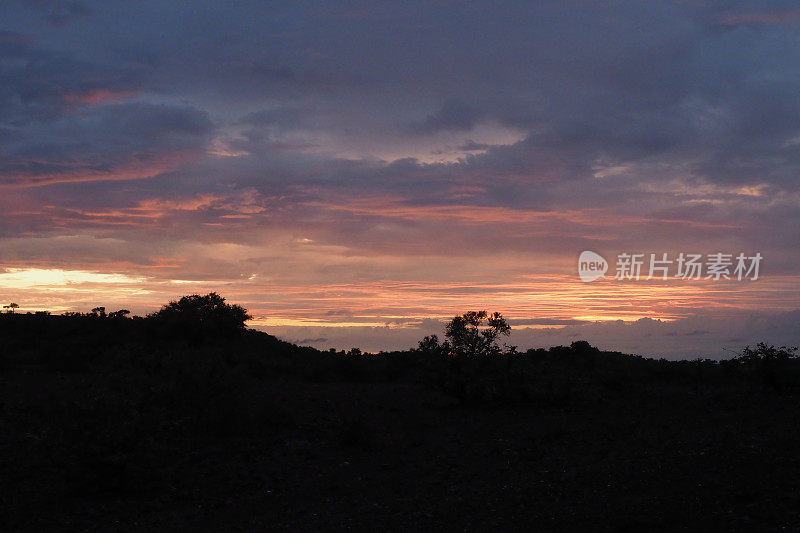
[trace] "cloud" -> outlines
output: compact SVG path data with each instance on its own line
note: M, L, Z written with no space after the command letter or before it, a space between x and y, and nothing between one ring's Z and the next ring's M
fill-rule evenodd
M472 129L477 123L481 116L480 112L472 107L460 101L452 99L447 99L440 107L437 111L429 115L423 121L412 124L410 131L421 134L428 134L443 130L468 131Z
M54 26L63 26L72 22L75 20L89 15L91 11L85 2L78 0L13 0L17 3L35 10L42 14L45 20Z
M722 26L734 27L745 25L787 25L795 23L800 16L800 10L794 9L781 11L771 12L760 11L746 12L724 12L718 16L717 23Z
M89 8L83 3L77 0L66 0L68 1L52 2L46 18L50 23L56 26L61 26L69 23L79 18L87 16L90 12Z
M756 3L638 2L570 5L557 2L452 5L447 3L382 4L356 10L311 4L197 1L188 9L184 4L41 0L0 5L0 245L3 267L82 267L169 280L216 283L293 323L336 320L331 310L348 309L347 319L362 326L358 339L413 339L401 332L427 317L449 316L472 306L498 307L537 336L549 328L567 334L595 331L592 317L687 318L701 307L722 315L728 309L786 311L795 294L800 232L800 108L797 104L800 64L793 5L781 1L768 9ZM754 287L616 287L606 293L572 285L575 255L586 248L600 252L761 251L765 258L765 283ZM672 339L709 340L720 332L699 322L682 329L639 323L668 348ZM290 338L336 340L341 332L295 333Z
M186 106L170 106L136 102L102 106L64 117L49 123L32 125L17 132L18 136L1 145L5 156L0 165L0 185L26 186L75 181L127 180L153 176L203 152L213 130L213 124L205 112Z

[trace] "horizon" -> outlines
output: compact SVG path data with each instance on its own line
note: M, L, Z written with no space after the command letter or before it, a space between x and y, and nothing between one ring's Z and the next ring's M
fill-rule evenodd
M524 351L531 349L547 349L572 345L575 342L587 342L576 329L566 331L542 325L535 329L542 329L546 334L534 339L535 345L530 346L514 344L522 338L514 325L520 326L520 321L507 321L511 327L509 335L503 345ZM669 354L644 351L627 351L590 343L593 347L605 352L616 352L653 359L682 360L695 360L704 359L723 360L741 356L744 350L764 341L757 341L736 349L722 347L719 353L702 351L696 344L692 347L695 351L692 355L676 353ZM339 346L312 346L326 343L328 339L294 339L276 336L279 339L297 345L314 347L323 351L334 349L341 351L357 349L365 353L377 354L383 352L415 350L424 337L412 338L407 335L418 330L401 330L403 340L388 348L365 349L361 346L343 344ZM599 328L623 328L616 331L618 343L624 343L637 339L635 335L631 338L631 328L647 328L648 333L643 337L651 337L653 332L670 325L669 321L642 318L633 322L615 321L598 321L579 325ZM4 306L3 314L15 316L37 315L45 312L49 316L58 316L69 317L75 315L109 317L113 317L119 309L100 306L84 312L77 310L69 310L61 312L25 309L14 303ZM447 325L453 317L439 320L428 319L419 331L422 336L433 335L443 338ZM177 298L145 313L136 313L124 308L129 318L144 319L181 299ZM253 318L247 318L244 325L249 329L270 334L270 329L254 324ZM696 330L683 335L691 337L712 332ZM677 327L671 330L661 331L662 335L675 337ZM789 313L790 324L800 318L800 313ZM783 348L792 344L775 343ZM776 322L768 325L775 329ZM547 338L552 340L551 344L547 344ZM766 324L759 324L763 329Z
M266 5L260 2L155 2L23 0L0 5L0 299L24 311L85 312L100 305L144 315L183 295L216 292L251 311L250 326L294 343L321 348L384 350L413 348L425 335L441 334L446 319L470 310L500 311L513 327L509 343L528 349L586 341L604 350L675 359L722 358L760 341L797 346L800 335L800 106L800 13L791 2L665 2L658 5L627 1L606 5L554 2L486 6L455 3ZM687 255L698 254L702 272L696 278L681 271ZM641 254L640 276L624 261ZM665 259L664 277L648 268Z

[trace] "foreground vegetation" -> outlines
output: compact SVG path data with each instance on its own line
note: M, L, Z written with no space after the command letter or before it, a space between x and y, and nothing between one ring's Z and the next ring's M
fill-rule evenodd
M355 527L477 529L492 527L593 527L601 529L668 528L699 524L732 527L800 527L800 462L794 452L800 440L800 364L793 349L759 345L728 361L665 361L600 351L581 340L569 346L524 351L498 344L508 327L499 315L469 313L449 323L444 342L429 336L414 350L373 355L299 347L245 327L246 311L212 295L182 299L143 319L99 308L86 315L0 314L0 424L0 506L4 530L193 528L226 530L270 526L282 529Z

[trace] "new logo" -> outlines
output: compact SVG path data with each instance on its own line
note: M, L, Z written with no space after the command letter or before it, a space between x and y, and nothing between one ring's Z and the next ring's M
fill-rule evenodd
M603 277L608 269L608 264L604 258L595 252L589 251L583 251L580 255L578 261L578 271L581 281L586 282L591 282L601 277Z

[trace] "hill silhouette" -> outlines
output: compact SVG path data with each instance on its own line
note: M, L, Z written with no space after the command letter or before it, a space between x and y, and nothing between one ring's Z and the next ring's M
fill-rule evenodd
M740 529L800 527L800 468L794 450L800 438L800 366L793 349L762 344L729 361L666 361L601 351L582 341L546 350L495 349L505 327L500 315L465 314L443 342L429 336L414 350L375 354L304 348L244 327L247 312L214 294L181 299L144 318L98 308L88 314L0 313L1 459L0 505L3 530L303 529L428 528L456 529L521 528L664 529L704 526ZM495 333L478 330L484 318Z

